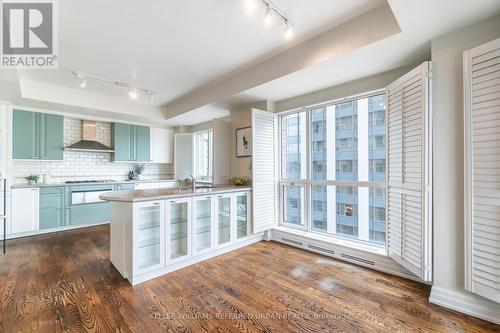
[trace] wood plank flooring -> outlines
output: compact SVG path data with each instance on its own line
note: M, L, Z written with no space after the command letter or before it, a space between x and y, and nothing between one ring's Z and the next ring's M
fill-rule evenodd
M109 262L109 225L16 240L8 242L8 254L0 257L0 332L206 332L467 332L500 332L499 326L430 304L426 301L429 291L428 286L346 263L273 242L261 242L206 261L134 287L124 280Z

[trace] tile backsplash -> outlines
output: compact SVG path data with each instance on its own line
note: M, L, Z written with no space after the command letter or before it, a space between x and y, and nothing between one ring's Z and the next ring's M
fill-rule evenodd
M71 180L115 180L119 181L127 179L128 172L133 168L134 163L110 162L111 154L107 153L93 152L64 151L64 161L13 161L12 170L15 184L25 182L23 178L31 174L38 175L45 175L46 182L51 183L58 183ZM141 178L146 180L163 179L173 179L173 164L163 164L147 163L146 168ZM64 118L64 145L66 146L81 140L82 134L82 121L77 119L69 118ZM96 122L96 132L97 140L107 146L111 146L111 123Z

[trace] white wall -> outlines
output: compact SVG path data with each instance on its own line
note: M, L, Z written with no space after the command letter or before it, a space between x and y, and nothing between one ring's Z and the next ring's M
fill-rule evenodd
M463 51L500 37L500 16L493 18L437 38L432 41L433 97L434 173L434 285L431 296L431 301L460 310L480 316L480 312L489 311L493 317L482 316L483 318L491 320L495 317L500 324L500 304L488 302L483 298L470 294L464 290L464 181L464 149L463 66Z

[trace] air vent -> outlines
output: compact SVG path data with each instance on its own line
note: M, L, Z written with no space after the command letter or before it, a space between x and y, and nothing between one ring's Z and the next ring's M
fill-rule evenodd
M371 265L375 265L375 262L373 261L358 257L346 254L341 254L342 257L348 259L360 262L366 264Z
M335 254L335 251L327 249L313 245L308 245L309 248L315 250L319 251L333 255Z
M281 237L281 240L286 243L292 244L300 246L303 246L303 243L298 241L286 238Z

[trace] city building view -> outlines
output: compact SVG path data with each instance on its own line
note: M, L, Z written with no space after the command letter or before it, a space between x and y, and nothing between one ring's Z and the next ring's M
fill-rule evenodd
M310 220L310 231L333 234L381 244L385 243L385 162L386 150L385 125L385 94L372 96L286 115L281 118L282 185L283 210L282 215L283 223L305 227ZM306 203L307 197L311 203ZM308 145L308 131L310 140ZM307 170L309 162L309 176ZM309 151L310 158L306 157Z

